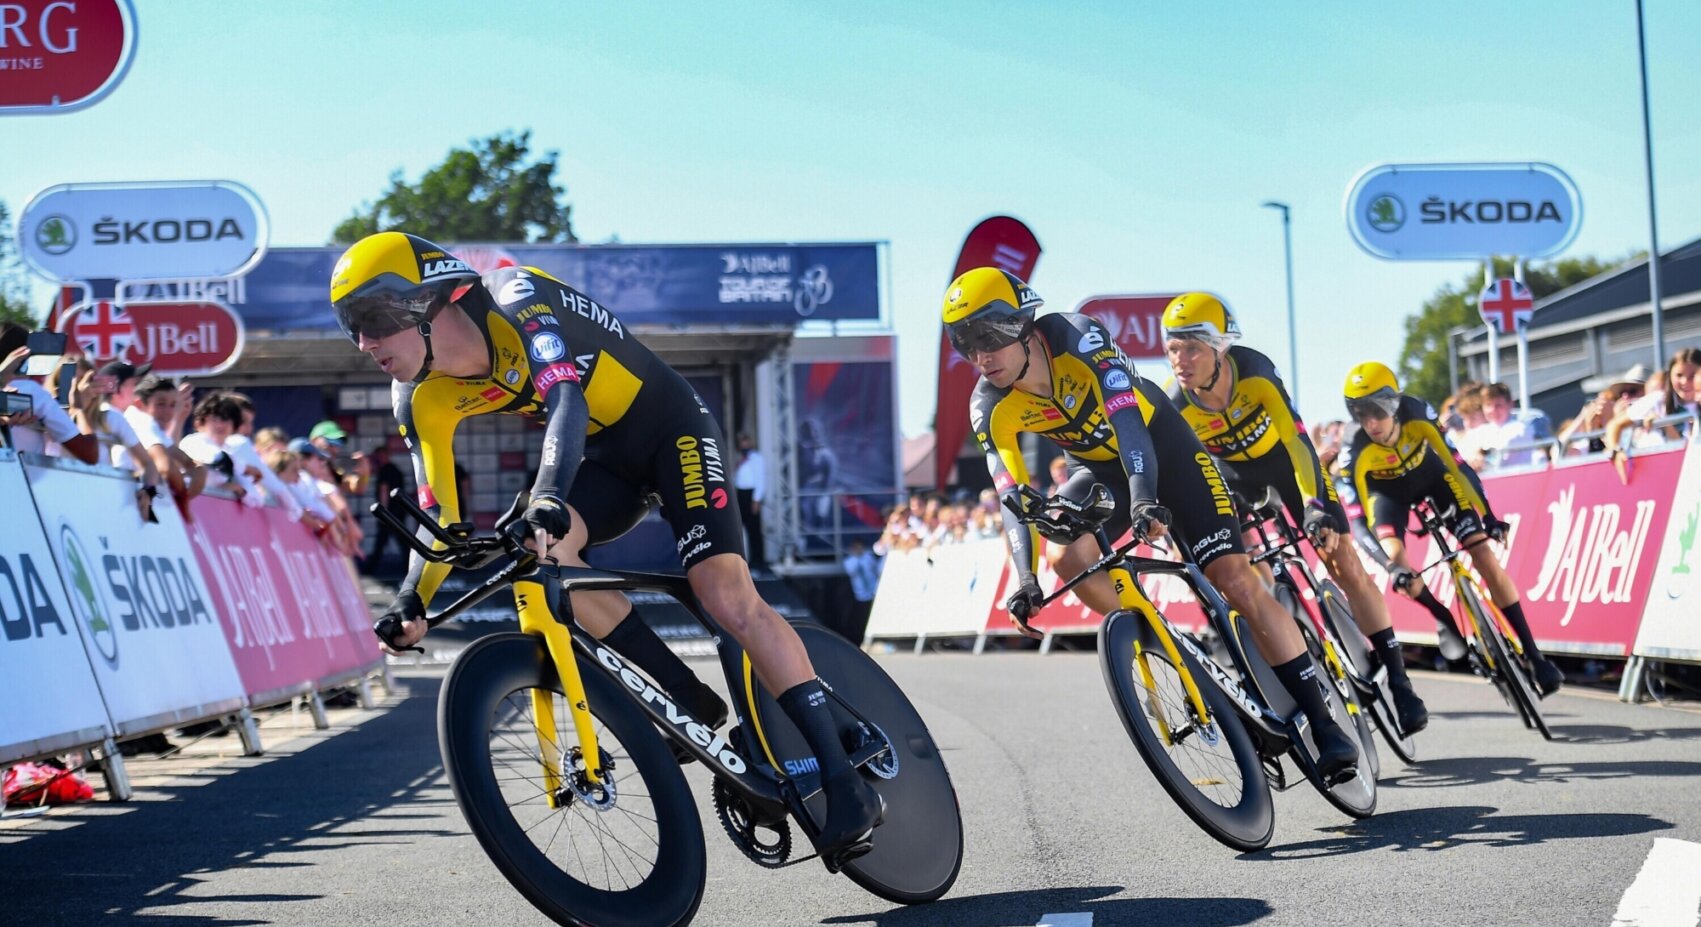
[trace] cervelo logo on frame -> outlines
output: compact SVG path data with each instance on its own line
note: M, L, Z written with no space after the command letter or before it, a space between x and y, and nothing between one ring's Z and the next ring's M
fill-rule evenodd
M747 772L747 765L720 733L697 721L637 673L626 667L619 657L605 647L597 646L595 654L597 660L643 701L657 707L670 724L682 730L686 737L703 749L729 771L735 774Z

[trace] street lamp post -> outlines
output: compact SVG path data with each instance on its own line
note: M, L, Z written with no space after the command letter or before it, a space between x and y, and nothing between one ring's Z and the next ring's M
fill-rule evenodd
M1652 369L1657 369L1665 363L1662 309L1662 292L1659 263L1660 257L1657 223L1651 132L1651 119L1646 61L1643 8L1642 0L1637 0L1636 4L1645 165L1649 214L1650 252L1648 261L1652 336L1654 353Z
M1290 355L1288 387L1296 409L1299 404L1296 320L1294 305L1290 210L1289 204L1276 201L1265 201L1263 207L1277 209L1281 212L1283 227L1286 274L1287 314Z

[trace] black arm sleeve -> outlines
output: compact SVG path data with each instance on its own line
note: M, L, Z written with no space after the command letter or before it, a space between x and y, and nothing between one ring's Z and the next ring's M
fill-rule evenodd
M552 496L559 500L565 500L583 456L589 420L588 404L578 384L575 380L560 382L550 387L545 399L547 414L545 432L539 468L532 490L532 496Z

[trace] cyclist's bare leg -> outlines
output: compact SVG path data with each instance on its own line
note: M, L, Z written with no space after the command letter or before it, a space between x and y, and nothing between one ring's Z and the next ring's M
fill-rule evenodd
M1109 575L1102 570L1073 588L1073 593L1091 609L1101 615L1107 615L1120 607L1119 600ZM1056 562L1055 569L1059 576L1067 578L1075 576L1099 559L1100 553L1096 540L1091 535L1077 539L1066 547Z
M1250 558L1244 554L1227 554L1212 561L1205 569L1206 577L1231 606L1247 618L1253 630L1255 643L1264 659L1272 665L1284 664L1306 652L1303 639L1291 618L1273 596L1256 571L1251 568Z
M1350 540L1336 532L1328 532L1329 538L1318 549L1331 577L1338 583L1347 597L1357 624L1366 637L1391 627L1391 620L1384 598L1370 578Z
M805 649L795 630L758 594L744 557L733 553L723 553L706 558L687 570L687 580L706 611L749 653L753 667L764 686L771 692L781 693L797 685L814 679L816 675Z
M1460 542L1465 546L1494 603L1503 609L1520 601L1517 589L1506 573L1491 545L1487 543L1485 534L1476 534Z
M612 632L632 610L632 605L623 593L616 591L593 591L571 593L571 604L575 621L599 640ZM548 556L563 566L588 567L582 556L588 541L587 527L584 520L576 510L568 506L571 522L570 532L550 549Z

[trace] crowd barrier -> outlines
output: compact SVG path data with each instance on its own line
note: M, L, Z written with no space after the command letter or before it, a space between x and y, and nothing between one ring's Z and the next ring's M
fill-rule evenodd
M1483 479L1493 508L1512 528L1498 553L1520 591L1526 616L1541 647L1553 653L1701 662L1701 622L1694 618L1701 599L1701 553L1695 550L1701 515L1701 444L1636 456L1626 483L1606 459L1583 459ZM975 636L977 653L989 636L1015 633L1004 606L1016 580L1001 538L892 553L886 560L864 641L914 638L918 652L929 638ZM1096 632L1101 619L1072 594L1065 594L1028 623L1046 633L1045 650L1057 634ZM1151 576L1141 580L1145 593L1178 627L1198 627L1203 617L1185 584L1173 576ZM1387 596L1398 637L1410 643L1434 645L1436 627L1426 611L1400 595ZM1430 566L1434 555L1428 538L1407 535L1411 563ZM1438 598L1451 605L1452 589L1434 570L1427 575ZM1060 582L1043 558L1038 580L1049 594ZM1385 594L1389 577L1366 557L1361 558ZM1167 555L1138 547L1147 557Z
M135 507L135 480L117 470L0 449L0 673L6 696L0 711L0 765L86 747L100 747L113 797L129 797L116 740L213 718L238 715L246 752L262 749L249 710L308 696L318 725L326 724L318 690L362 679L383 667L360 586L348 559L330 552L305 528L271 507L249 507L211 493L192 500L188 523L164 494L156 502L157 524L144 522Z

